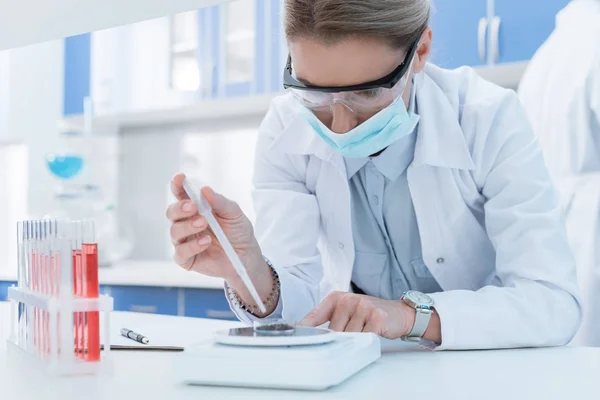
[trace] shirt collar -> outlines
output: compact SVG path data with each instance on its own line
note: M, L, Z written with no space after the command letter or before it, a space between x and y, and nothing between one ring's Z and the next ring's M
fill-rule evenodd
M413 159L417 128L409 135L396 141L389 146L378 157L352 158L345 158L346 170L348 179L350 179L364 166L371 160L378 170L388 179L393 181L401 175ZM417 106L415 85L413 79L409 100L408 112L417 114Z

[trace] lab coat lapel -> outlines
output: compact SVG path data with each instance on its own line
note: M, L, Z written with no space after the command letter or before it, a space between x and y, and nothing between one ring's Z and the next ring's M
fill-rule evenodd
M329 244L331 267L335 277L336 284L343 282L349 285L354 261L354 245L352 231L351 217L350 192L345 163L343 157L328 146L301 117L296 116L275 141L272 145L278 150L286 153L317 157L322 161L321 167L318 172L315 194L318 201L322 220ZM335 288L341 290L349 288L341 286Z
M459 98L451 99L427 74L427 72L418 74L415 79L418 110L420 117L413 165L427 165L448 168L471 170L475 169L459 120Z
M456 261L455 251L452 240L461 240L452 233L452 225L467 208L453 174L457 170L474 170L474 164L467 146L459 121L457 104L453 104L444 92L425 72L416 78L418 112L421 117L418 130L414 161L407 171L407 177L418 223L422 247L424 262L443 289L454 285L452 262Z

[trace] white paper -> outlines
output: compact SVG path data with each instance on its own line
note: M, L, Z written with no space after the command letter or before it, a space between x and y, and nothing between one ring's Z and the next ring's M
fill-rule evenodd
M209 338L211 338L215 329L227 329L242 326L239 322L177 317L161 315L154 315L149 319L147 315L136 313L118 312L111 315L111 323L110 338L111 348L124 347L135 349L180 349ZM146 336L149 340L149 344L143 344L123 336L119 333L122 328L130 329L139 334ZM103 322L101 318L101 332L104 332ZM203 324L207 328L202 328Z

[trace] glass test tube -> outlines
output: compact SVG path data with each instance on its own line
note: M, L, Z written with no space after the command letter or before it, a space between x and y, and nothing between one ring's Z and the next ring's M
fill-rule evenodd
M47 266L47 258L46 221L41 220L40 223L40 234L41 238L40 243L40 284L41 292L44 296L48 294L47 275L48 275ZM48 312L42 309L41 314L41 330L42 352L44 358L47 354L49 349L48 332L47 333Z
M26 287L28 291L33 291L32 282L32 238L33 236L32 221L24 221L24 234L25 238L24 249L24 257L26 265ZM27 305L25 310L26 320L26 326L25 330L26 340L26 349L30 352L34 352L34 312L33 307Z
M98 267L98 245L96 240L95 223L92 219L84 222L83 226L82 247L83 260L84 282L83 289L85 298L99 298ZM100 323L98 310L91 312L86 312L86 319L85 340L86 360L91 361L100 361Z
M73 283L73 292L75 296L81 297L83 294L82 288L83 284L82 257L82 221L74 221L72 225L73 244L72 257ZM76 312L74 315L75 350L76 357L83 358L84 355L83 348L84 313L80 312Z
M25 288L26 280L24 256L23 258L25 243L25 225L24 221L17 222L17 253L18 275L18 286L21 290ZM19 346L23 347L25 343L25 329L26 323L25 304L20 302L19 301L18 308L18 337L17 335Z
M73 309L74 288L73 267L73 259L74 239L75 235L74 228L74 223L70 221L60 221L56 230L54 261L57 266L58 284L58 295L60 306L60 313L57 326L59 334L56 341L57 353L64 362L72 361L77 355L75 349L77 345L75 341L76 328Z
M23 222L17 222L17 257L18 279L18 285L19 289L23 289L24 285L24 278L22 258L21 256L22 254L24 242L23 233L24 231L23 226ZM21 326L22 306L21 308L22 303L19 303L19 308L18 319L19 323L18 334L19 343L21 343L22 333Z
M46 296L53 296L53 270L51 252L51 221L47 219L44 222L45 247L44 245L45 254L46 276ZM45 327L46 339L46 352L48 356L51 350L50 333L50 314L47 310L46 315Z
M39 292L39 225L38 221L33 221L33 228L32 251L32 264L33 278L32 283L34 292ZM34 344L36 353L39 353L40 347L40 316L39 309L36 307L34 307Z

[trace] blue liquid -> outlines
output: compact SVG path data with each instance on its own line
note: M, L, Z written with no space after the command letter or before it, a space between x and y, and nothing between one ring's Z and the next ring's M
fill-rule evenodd
M57 155L51 154L46 157L48 167L54 176L64 179L68 179L72 178L81 172L83 165L83 158L79 156L73 155Z

